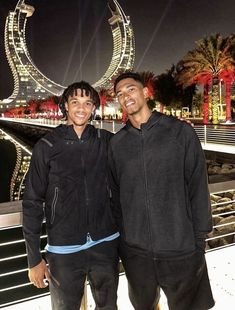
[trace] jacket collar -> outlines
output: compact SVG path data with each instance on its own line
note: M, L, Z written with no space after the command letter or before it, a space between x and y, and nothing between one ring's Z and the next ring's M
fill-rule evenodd
M150 117L146 123L142 123L140 129L141 130L148 130L152 128L159 120L163 114L159 112L155 111L153 111ZM126 126L127 130L134 129L139 130L137 129L136 128L132 126L131 122L128 120L126 124Z
M77 140L78 138L78 136L75 131L73 127L73 125L63 125L64 129L64 138L67 140ZM85 128L82 134L81 139L81 140L85 141L89 139L94 131L95 129L92 125L88 124Z

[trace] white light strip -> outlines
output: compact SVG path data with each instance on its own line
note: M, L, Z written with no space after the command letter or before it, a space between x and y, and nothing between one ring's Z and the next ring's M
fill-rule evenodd
M18 239L20 240L11 241L3 243L0 244L0 246L3 246L13 244L24 242L26 241L23 239ZM47 238L47 235L41 235L40 238L41 239Z
M9 229L12 229L21 227L23 225L19 224L21 225L15 225L17 226L12 225L14 226L0 227L0 232L3 231L5 231Z
M208 241L221 238L233 235L235 235L235 232L231 232L233 233L223 234L225 235L221 235L214 237L208 238L204 241Z
M25 254L21 254L19 255L13 256L2 258L0 259L0 263L1 262L14 259L25 257L27 256L26 252ZM46 251L45 250L41 250L41 253L45 253Z
M227 215L235 213L235 211L227 211L229 212L225 212L212 215L213 219L214 218L221 216Z
M2 289L0 289L0 292L3 292L18 288L28 286L33 284L29 282L27 283L26 283L10 287ZM2 308L2 305L1 306Z
M25 268L23 269L17 270L10 272L0 274L0 278L3 277L15 274L27 271L28 269L29 268Z
M229 244L214 248L213 248L206 250L206 253L212 252L218 250L223 249L228 247L233 246L235 245L235 243L231 243L233 244Z
M25 254L18 255L9 257L1 258L0 261L1 262L13 259L21 258L22 257L26 257L27 256L26 252Z
M212 204L211 203L212 208L214 206L218 206L223 205L230 204L235 202L235 200L230 200L228 201L223 202Z
M213 226L213 228L222 227L230 225L235 224L235 221L227 223L224 224L221 224ZM235 233L235 232L234 231L234 233Z
M40 298L46 296L50 295L48 294L50 293L45 293L43 294L35 295L30 297L18 300L14 302L4 303L6 304L1 304L1 308L4 307L13 305L27 301L34 300L32 299Z
M32 155L32 152L28 150L25 146L20 143L7 133L1 129L0 130L2 132L15 143L17 144L23 149L30 155Z
M0 247L3 246L14 244L25 242L25 240L24 239L21 239L13 241L2 243L1 242Z

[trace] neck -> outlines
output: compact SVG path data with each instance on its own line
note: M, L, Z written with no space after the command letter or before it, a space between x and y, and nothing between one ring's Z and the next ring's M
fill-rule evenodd
M88 124L81 125L77 125L71 122L67 122L68 125L73 125L73 128L76 133L80 139L81 135L82 137L82 134L84 131L87 125Z
M129 115L128 116L129 119L133 127L140 129L141 125L141 124L146 123L149 119L151 115L151 111L148 109L145 110L135 114Z

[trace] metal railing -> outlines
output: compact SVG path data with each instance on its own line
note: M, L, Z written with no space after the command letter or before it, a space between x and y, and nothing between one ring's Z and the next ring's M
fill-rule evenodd
M231 145L235 147L235 127L219 126L215 126L199 125L195 125L194 128L201 142L205 144L210 143L216 144Z
M37 289L28 279L28 275L27 256L25 246L25 242L22 231L22 210L21 201L13 201L15 202L0 203L0 308L2 308L18 303L24 302L32 299L49 295L49 291L48 287L44 289ZM41 244L41 254L45 252L44 248L47 241L47 237L44 223L42 227ZM87 285L85 285L84 294L81 306L81 310L87 310Z
M213 223L214 221L213 230L205 241L210 245L207 249L207 253L214 250L222 249L235 243L235 180L221 183L210 184L209 186L211 200Z
M201 142L205 144L211 143L216 144L230 145L235 147L235 126L221 125L204 125L194 124L194 128ZM36 125L41 126L51 127L55 127L62 123L65 123L65 121L54 119L55 120L42 118L40 119L8 118L0 118L0 120L7 121ZM96 127L110 131L115 133L121 129L125 124L119 121L115 120L95 120L90 122ZM189 120L193 123L193 119Z
M22 223L21 201L13 201L15 202L1 203L0 206L0 271L1 269L0 278L0 308L10 305L37 297L41 297L49 294L48 289L37 290L29 281L27 275L28 271L27 262L27 258L21 223ZM42 241L42 248L46 243L46 239L45 228L41 239Z

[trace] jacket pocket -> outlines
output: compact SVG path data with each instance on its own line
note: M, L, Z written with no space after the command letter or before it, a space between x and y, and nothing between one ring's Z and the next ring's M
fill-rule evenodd
M50 223L53 224L55 217L56 209L56 205L58 200L59 192L59 188L57 187L55 187L54 191L54 195L52 203L51 212L51 214Z

